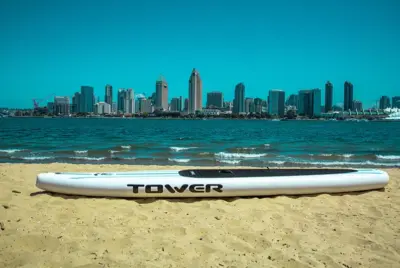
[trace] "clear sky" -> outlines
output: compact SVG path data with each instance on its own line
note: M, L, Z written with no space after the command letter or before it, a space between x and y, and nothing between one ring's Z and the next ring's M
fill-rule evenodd
M301 89L316 88L324 89L325 81L330 80L334 86L334 103L343 102L343 85L346 79L354 84L354 98L364 102L364 108L370 106L382 95L400 95L400 88L397 82L400 76L400 0L329 0L221 1L145 0L141 1L63 0L1 0L0 5L0 58L1 90L0 107L32 107L32 98L44 98L51 94L72 96L83 85L94 86L96 96L104 101L104 87L108 82L114 86L114 100L118 88L133 88L135 92L150 95L155 89L155 81L162 73L169 84L169 99L178 96L188 97L188 80L193 67L199 70L203 83L203 98L205 104L207 92L216 90L223 91L226 100L233 100L235 84L244 82L246 89L246 97L260 97L266 100L269 89L284 89L287 96Z

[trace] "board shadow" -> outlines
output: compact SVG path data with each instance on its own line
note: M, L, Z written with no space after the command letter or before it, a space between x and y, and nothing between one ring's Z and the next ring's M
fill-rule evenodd
M58 197L66 200L85 199L95 199L118 200L127 200L135 202L138 204L150 204L161 200L166 201L172 203L194 203L208 201L212 201L221 200L230 203L241 199L245 200L252 199L273 199L285 197L292 199L299 199L304 198L317 197L322 195L326 195L334 197L349 196L362 196L369 193L373 192L377 192L386 193L385 187L380 189L350 192L332 193L305 194L297 195L286 195L282 194L280 195L258 196L225 197L180 197L176 198L160 197L150 197L146 198L140 197L99 197L80 195L73 195L63 194L46 191L40 191L34 192L29 195L32 197L37 197L35 196L45 195L53 197Z

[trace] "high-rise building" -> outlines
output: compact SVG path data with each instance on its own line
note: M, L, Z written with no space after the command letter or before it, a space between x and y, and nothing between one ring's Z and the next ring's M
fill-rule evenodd
M187 98L185 98L184 105L184 111L187 112L188 112L189 103L189 99Z
M193 69L189 79L189 95L188 108L188 112L189 114L193 114L197 111L201 111L202 109L202 80L201 80L199 72L194 68Z
M245 87L244 83L240 83L236 85L235 90L235 95L233 103L233 111L231 111L235 114L245 113Z
M262 108L263 100L260 98L255 98L254 101L254 105L255 113L257 113L261 114L263 110Z
M68 96L57 96L55 97L54 98L54 114L69 115L70 113L70 100Z
M345 111L349 110L353 110L352 103L353 105L353 86L351 82L345 81L344 86L344 109Z
M174 112L181 112L182 110L182 101L181 103L182 97L178 98L172 98L171 103L171 110L169 111Z
M392 97L392 108L399 108L400 110L400 96L394 96L396 97Z
M89 86L81 86L81 91L79 103L80 109L79 111L85 113L92 113L94 109L95 100L94 91L93 87Z
M361 101L355 100L353 102L353 108L354 110L359 112L363 110L362 103Z
M212 108L210 107L217 108L223 108L223 93L218 91L213 91L215 92L211 92L207 93L207 105L206 103L207 108Z
M156 110L164 111L168 111L168 84L163 76L160 75L159 79L156 82L156 104L155 106Z
M131 114L135 113L135 106L134 93L133 89L124 89L122 88L118 90L118 97L117 108L119 113L124 113Z
M301 90L299 91L299 95L297 111L298 114L310 117L316 116L320 116L321 112L321 90L319 89L315 89L311 90Z
M324 111L327 112L328 112L332 111L333 103L333 86L331 82L329 81L327 81L325 85L325 104Z
M379 105L379 109L383 109L381 110L388 108L390 108L391 107L390 102L390 98L387 96L382 96L380 99Z
M109 103L108 104L112 105L113 101L113 89L111 85L107 84L105 87L105 103Z
M285 116L284 115L285 107L285 92L282 90L271 90L269 91L268 100L268 113L271 115L277 115L281 117Z
M255 107L254 98L246 98L245 101L245 113L249 114L250 113L255 113Z
M72 100L72 113L79 113L81 108L81 94L80 92L76 92L73 97Z
M97 114L110 114L111 112L111 105L105 102L99 102L95 104L95 111L93 111Z
M293 106L297 107L298 105L298 95L294 94L291 94L287 100L286 102L286 106Z

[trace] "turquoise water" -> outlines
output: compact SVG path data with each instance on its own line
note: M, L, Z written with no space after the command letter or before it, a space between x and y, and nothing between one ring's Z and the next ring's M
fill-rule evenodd
M277 121L255 120L170 120L148 119L124 119L44 118L2 118L0 122L0 162L44 163L55 162L80 163L112 163L125 164L200 165L230 166L239 165L262 166L330 166L393 167L400 166L400 122L355 122L333 121Z

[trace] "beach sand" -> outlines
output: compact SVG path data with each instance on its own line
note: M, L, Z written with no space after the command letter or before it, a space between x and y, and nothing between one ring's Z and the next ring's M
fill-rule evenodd
M192 267L389 267L400 267L400 169L387 169L391 180L384 191L373 191L354 194L289 197L285 196L256 198L198 199L132 199L80 198L44 193L35 187L36 173L51 171L123 171L139 169L172 169L180 167L97 165L43 164L0 164L0 267Z

